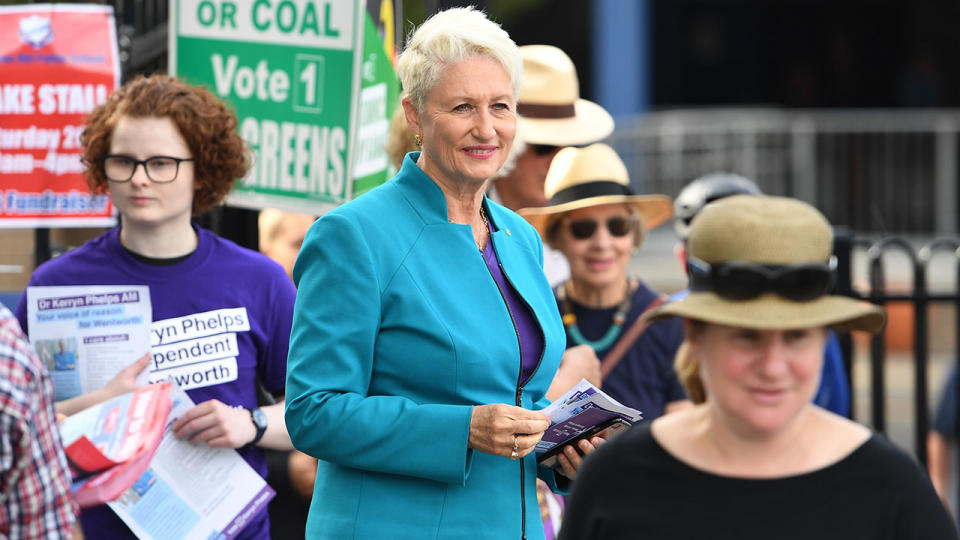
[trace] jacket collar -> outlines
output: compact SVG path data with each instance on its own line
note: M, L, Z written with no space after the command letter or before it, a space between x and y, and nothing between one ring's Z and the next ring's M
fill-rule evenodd
M446 199L440 187L416 164L421 152L410 152L405 156L400 170L395 179L397 187L425 223L429 225L441 223L449 223L449 217ZM487 211L487 215L494 223L496 231L496 220L491 214L491 205L485 194L483 203Z
M395 180L398 189L424 221L428 225L449 222L446 199L441 189L416 163L421 152L411 152L406 154L399 172Z

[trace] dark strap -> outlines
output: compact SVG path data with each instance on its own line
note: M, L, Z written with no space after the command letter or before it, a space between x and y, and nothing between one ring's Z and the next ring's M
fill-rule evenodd
M574 103L564 104L537 104L520 102L517 106L517 113L522 116L529 118L553 119L572 118L576 116L576 109Z
M634 194L629 187L612 180L595 180L574 185L558 191L548 201L548 206L557 206L562 204L592 197L607 196L613 195L622 196L629 196Z
M666 301L666 297L662 296L657 296L646 308L616 343L603 360L601 364L601 380L605 379L614 369L626 353L643 333L649 325L649 321L644 317Z

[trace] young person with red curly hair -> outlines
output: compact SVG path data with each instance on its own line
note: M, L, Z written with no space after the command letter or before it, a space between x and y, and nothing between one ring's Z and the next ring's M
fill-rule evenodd
M223 344L222 353L188 361L163 355L141 358L114 378L106 387L59 404L58 409L66 415L135 387L134 377L150 364L152 380L168 377L182 385L197 405L172 424L176 436L213 447L233 447L263 476L267 470L262 448L292 449L283 418L283 402L257 409L257 381L274 394L283 392L295 290L282 268L265 256L240 247L192 224L191 218L218 204L250 165L246 150L236 130L236 115L208 91L162 75L136 78L119 89L91 113L81 138L91 191L108 193L120 216L119 225L75 250L41 265L33 274L29 286L68 285L149 285L153 314L152 353L169 344L185 348L206 338ZM133 538L133 534L105 505L84 510L80 518L87 538ZM239 538L269 539L269 523L265 509L251 520ZM26 328L26 304L22 300L16 314Z

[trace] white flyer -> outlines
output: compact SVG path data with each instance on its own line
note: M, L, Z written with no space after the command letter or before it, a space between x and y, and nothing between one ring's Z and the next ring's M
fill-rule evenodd
M204 444L192 445L173 436L170 424L195 405L181 388L174 385L171 395L173 405L166 430L149 467L133 485L116 500L107 504L122 519L140 540L228 540L240 533L251 519L264 509L276 493L265 481L233 448L212 448Z
M52 286L27 288L27 313L30 340L51 374L54 383L56 400L61 401L102 387L124 368L149 352L152 311L148 285L92 285L88 286Z

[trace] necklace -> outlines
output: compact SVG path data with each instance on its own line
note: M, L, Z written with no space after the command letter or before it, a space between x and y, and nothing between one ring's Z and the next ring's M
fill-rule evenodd
M558 297L560 301L562 313L562 321L569 337L578 345L588 344L596 352L603 351L611 347L620 334L632 303L632 294L635 288L635 281L628 276L625 297L619 306L613 317L613 322L604 335L598 340L590 340L584 337L577 324L577 319L567 294L568 281L558 288Z
M483 229L482 238L489 238L489 225L488 220L483 206L481 203L480 210L480 216L483 223ZM477 243L477 247L479 251L483 251L486 245L486 240L481 243Z
M483 230L482 237L489 237L489 224L483 205L481 204L479 212L483 225ZM474 237L475 244L478 250L482 252L486 245L485 241L478 242ZM448 223L453 223L452 219L448 218Z

